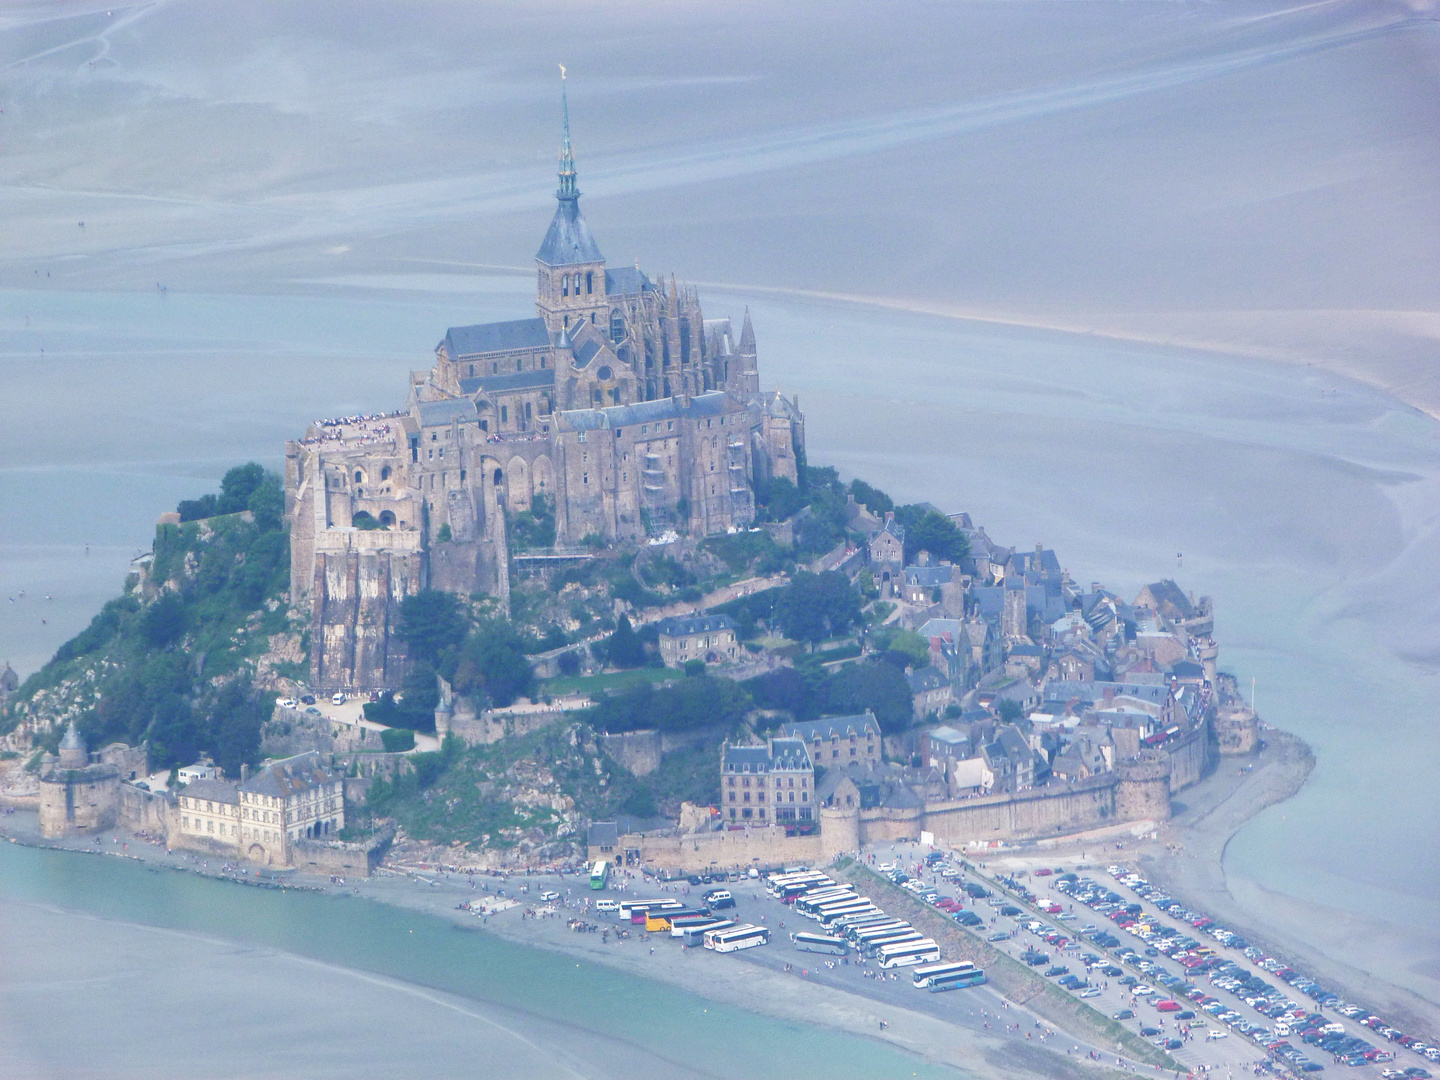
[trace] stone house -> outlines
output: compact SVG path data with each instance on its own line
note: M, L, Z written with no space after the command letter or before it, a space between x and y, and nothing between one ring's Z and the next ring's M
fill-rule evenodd
M667 617L656 624L661 659L667 667L681 667L689 660L700 660L707 664L733 663L738 657L740 648L737 624L726 615L697 616Z
M830 717L808 722L790 722L782 725L782 733L787 737L800 739L809 748L811 759L815 765L827 768L854 763L865 765L879 764L882 757L882 738L878 721L871 710L851 716Z
M806 743L800 738L774 737L759 745L732 746L728 742L722 745L720 765L721 816L726 825L774 824L809 827L817 821L814 797L814 767Z
M915 711L920 716L939 713L954 701L954 693L950 681L939 668L931 665L907 673L906 680L912 694Z
M893 512L886 512L882 526L868 541L868 559L882 598L887 599L897 594L904 567L904 550L905 530L902 524L895 521Z

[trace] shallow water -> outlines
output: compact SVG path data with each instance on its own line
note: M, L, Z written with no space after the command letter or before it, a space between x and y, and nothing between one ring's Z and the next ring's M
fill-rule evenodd
M88 1074L103 1059L107 1076L331 1076L620 1077L824 1076L852 1080L878 1076L961 1077L960 1071L931 1066L874 1041L766 1018L610 969L458 928L444 919L361 899L247 888L183 873L147 869L126 860L0 845L0 1039L0 1071L8 1076Z

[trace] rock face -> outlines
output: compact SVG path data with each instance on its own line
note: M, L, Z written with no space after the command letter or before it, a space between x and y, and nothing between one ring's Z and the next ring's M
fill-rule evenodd
M403 644L393 634L402 600L421 589L423 557L418 544L418 534L408 534L417 539L414 550L392 550L376 547L316 551L311 599L312 604L310 682L314 687L365 690L397 687L403 679L405 655ZM353 532L347 538L354 540L389 534Z

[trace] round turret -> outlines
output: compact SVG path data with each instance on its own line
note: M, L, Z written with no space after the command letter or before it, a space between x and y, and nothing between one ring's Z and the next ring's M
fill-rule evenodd
M78 769L85 768L89 762L88 750L73 721L71 721L59 745L59 757L58 761L60 769Z

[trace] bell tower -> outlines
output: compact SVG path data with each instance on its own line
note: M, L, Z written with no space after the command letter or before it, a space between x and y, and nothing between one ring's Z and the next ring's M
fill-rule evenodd
M562 96L562 142L559 156L557 208L537 256L537 310L551 332L569 331L572 335L581 322L596 324L604 334L608 329L609 304L606 298L605 261L578 206L579 194L570 134L565 69L561 64Z

